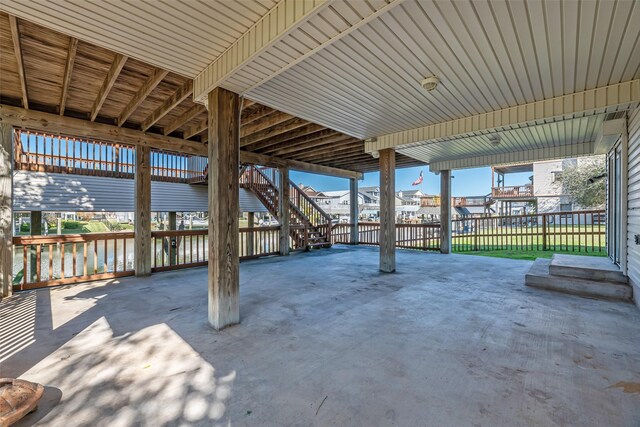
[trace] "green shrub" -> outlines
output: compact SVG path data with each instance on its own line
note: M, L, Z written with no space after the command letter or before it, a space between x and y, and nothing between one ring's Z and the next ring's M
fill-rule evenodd
M21 223L20 228L20 232L28 233L30 230L30 224L26 223Z
M80 222L71 220L63 220L62 223L62 228L65 229L77 229L81 228L81 226Z

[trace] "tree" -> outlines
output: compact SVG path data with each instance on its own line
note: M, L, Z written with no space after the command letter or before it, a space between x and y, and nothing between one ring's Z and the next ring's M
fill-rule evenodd
M600 156L580 161L574 166L568 167L563 171L561 179L565 192L571 196L577 204L584 208L588 208L595 209L604 207L606 199L606 165L604 156Z

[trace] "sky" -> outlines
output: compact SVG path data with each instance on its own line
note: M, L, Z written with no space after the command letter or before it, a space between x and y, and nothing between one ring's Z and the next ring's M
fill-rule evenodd
M491 167L478 168L452 171L452 196L456 197L480 195L488 195L491 191ZM420 189L424 194L440 194L440 176L430 172L428 166L396 169L396 191ZM291 171L290 178L297 184L303 184L307 186L311 186L318 191L349 190L349 183L348 179L332 177L295 171ZM505 185L520 185L530 183L529 178L532 174L531 172L508 174L505 178ZM379 186L379 172L364 174L364 179L358 182L359 187ZM413 187L411 183L418 179L421 170L424 177L422 185Z

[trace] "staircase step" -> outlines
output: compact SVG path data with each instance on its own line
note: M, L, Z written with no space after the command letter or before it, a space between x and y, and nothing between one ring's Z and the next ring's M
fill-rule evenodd
M549 271L553 275L600 281L623 283L628 283L627 277L622 274L619 269L609 258L603 257L582 256L576 255L554 254L550 264Z
M328 242L319 242L315 243L310 243L307 245L311 248L327 248L332 246L332 244Z
M632 297L632 290L629 285L617 282L611 282L591 280L580 278L549 274L552 261L547 259L538 258L534 263L525 277L525 285L531 287L582 296L625 301L630 301Z

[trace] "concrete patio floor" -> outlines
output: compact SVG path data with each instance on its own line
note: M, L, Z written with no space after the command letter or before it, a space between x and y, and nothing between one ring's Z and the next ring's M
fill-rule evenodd
M241 263L241 324L217 333L207 325L206 269L175 271L141 279L132 278L19 293L0 305L1 323L0 340L1 376L17 376L48 385L39 409L19 425L75 426L262 425L412 426L638 426L640 422L640 311L632 304L585 299L524 287L524 275L532 262L462 255L445 255L399 250L397 274L378 274L378 248L337 246L327 250Z

